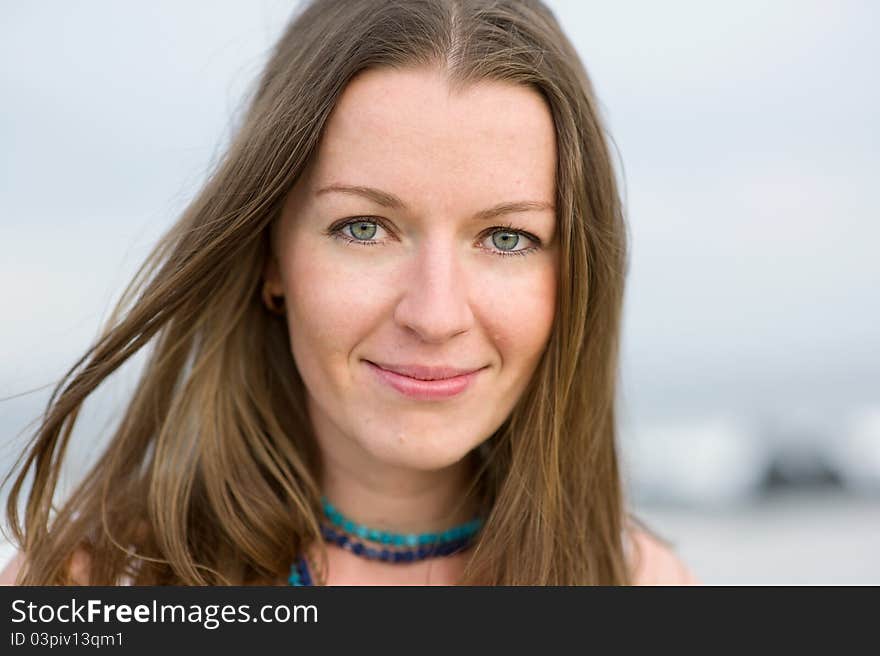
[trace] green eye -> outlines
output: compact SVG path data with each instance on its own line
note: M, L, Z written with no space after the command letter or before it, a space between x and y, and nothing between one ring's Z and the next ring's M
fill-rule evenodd
M357 240L371 240L375 235L377 230L377 226L374 222L366 221L360 221L348 224L347 224L351 229L351 233Z
M493 244L502 251L508 251L514 249L517 245L519 241L520 235L513 232L500 231L493 233L492 238Z

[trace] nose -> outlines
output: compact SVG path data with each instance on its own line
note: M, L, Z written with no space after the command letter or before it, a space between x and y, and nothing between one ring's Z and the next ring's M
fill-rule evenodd
M442 343L457 335L468 331L475 321L470 304L468 274L455 245L448 241L444 246L437 238L429 241L414 253L405 276L404 291L395 309L394 317L397 324L413 332L425 343Z

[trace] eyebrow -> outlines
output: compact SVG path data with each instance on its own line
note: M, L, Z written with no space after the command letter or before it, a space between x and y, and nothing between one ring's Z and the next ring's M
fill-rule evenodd
M334 192L360 196L384 207L401 210L406 209L406 204L399 198L393 194L373 187L333 184L317 190L316 195ZM512 202L503 202L489 208L477 212L474 218L480 220L488 220L508 214L535 211L555 210L553 204L539 201L516 201Z

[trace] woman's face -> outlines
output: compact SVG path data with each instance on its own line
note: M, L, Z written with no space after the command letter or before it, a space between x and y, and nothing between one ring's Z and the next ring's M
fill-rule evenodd
M373 462L423 470L436 470L459 461L503 424L530 380L548 340L555 311L558 254L555 217L555 133L549 109L540 94L523 86L487 81L453 95L440 72L413 69L365 71L348 85L326 126L316 157L289 194L273 235L273 255L265 271L271 292L284 295L292 353L307 389L310 416L321 447L355 463ZM454 377L445 368L476 373Z

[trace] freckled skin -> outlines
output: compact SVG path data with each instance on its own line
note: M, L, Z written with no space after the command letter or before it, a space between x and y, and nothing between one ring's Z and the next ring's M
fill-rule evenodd
M441 73L428 69L370 70L350 82L329 120L316 157L288 196L273 235L273 257L266 267L266 278L274 294L284 294L292 353L307 387L309 410L322 451L353 472L396 470L438 471L453 466L501 426L531 378L548 340L554 316L558 263L553 210L517 213L482 221L473 215L504 201L555 201L555 134L549 110L539 94L525 87L487 81L453 95ZM389 363L487 367L464 394L440 401L415 401L378 382L363 359ZM503 256L487 229L507 225L534 234L544 243L540 249L523 256ZM372 239L380 245L351 244L326 234L332 224L351 217L382 218ZM370 186L396 195L407 209L390 209L353 194L315 192L331 184ZM536 245L522 236L517 250Z

